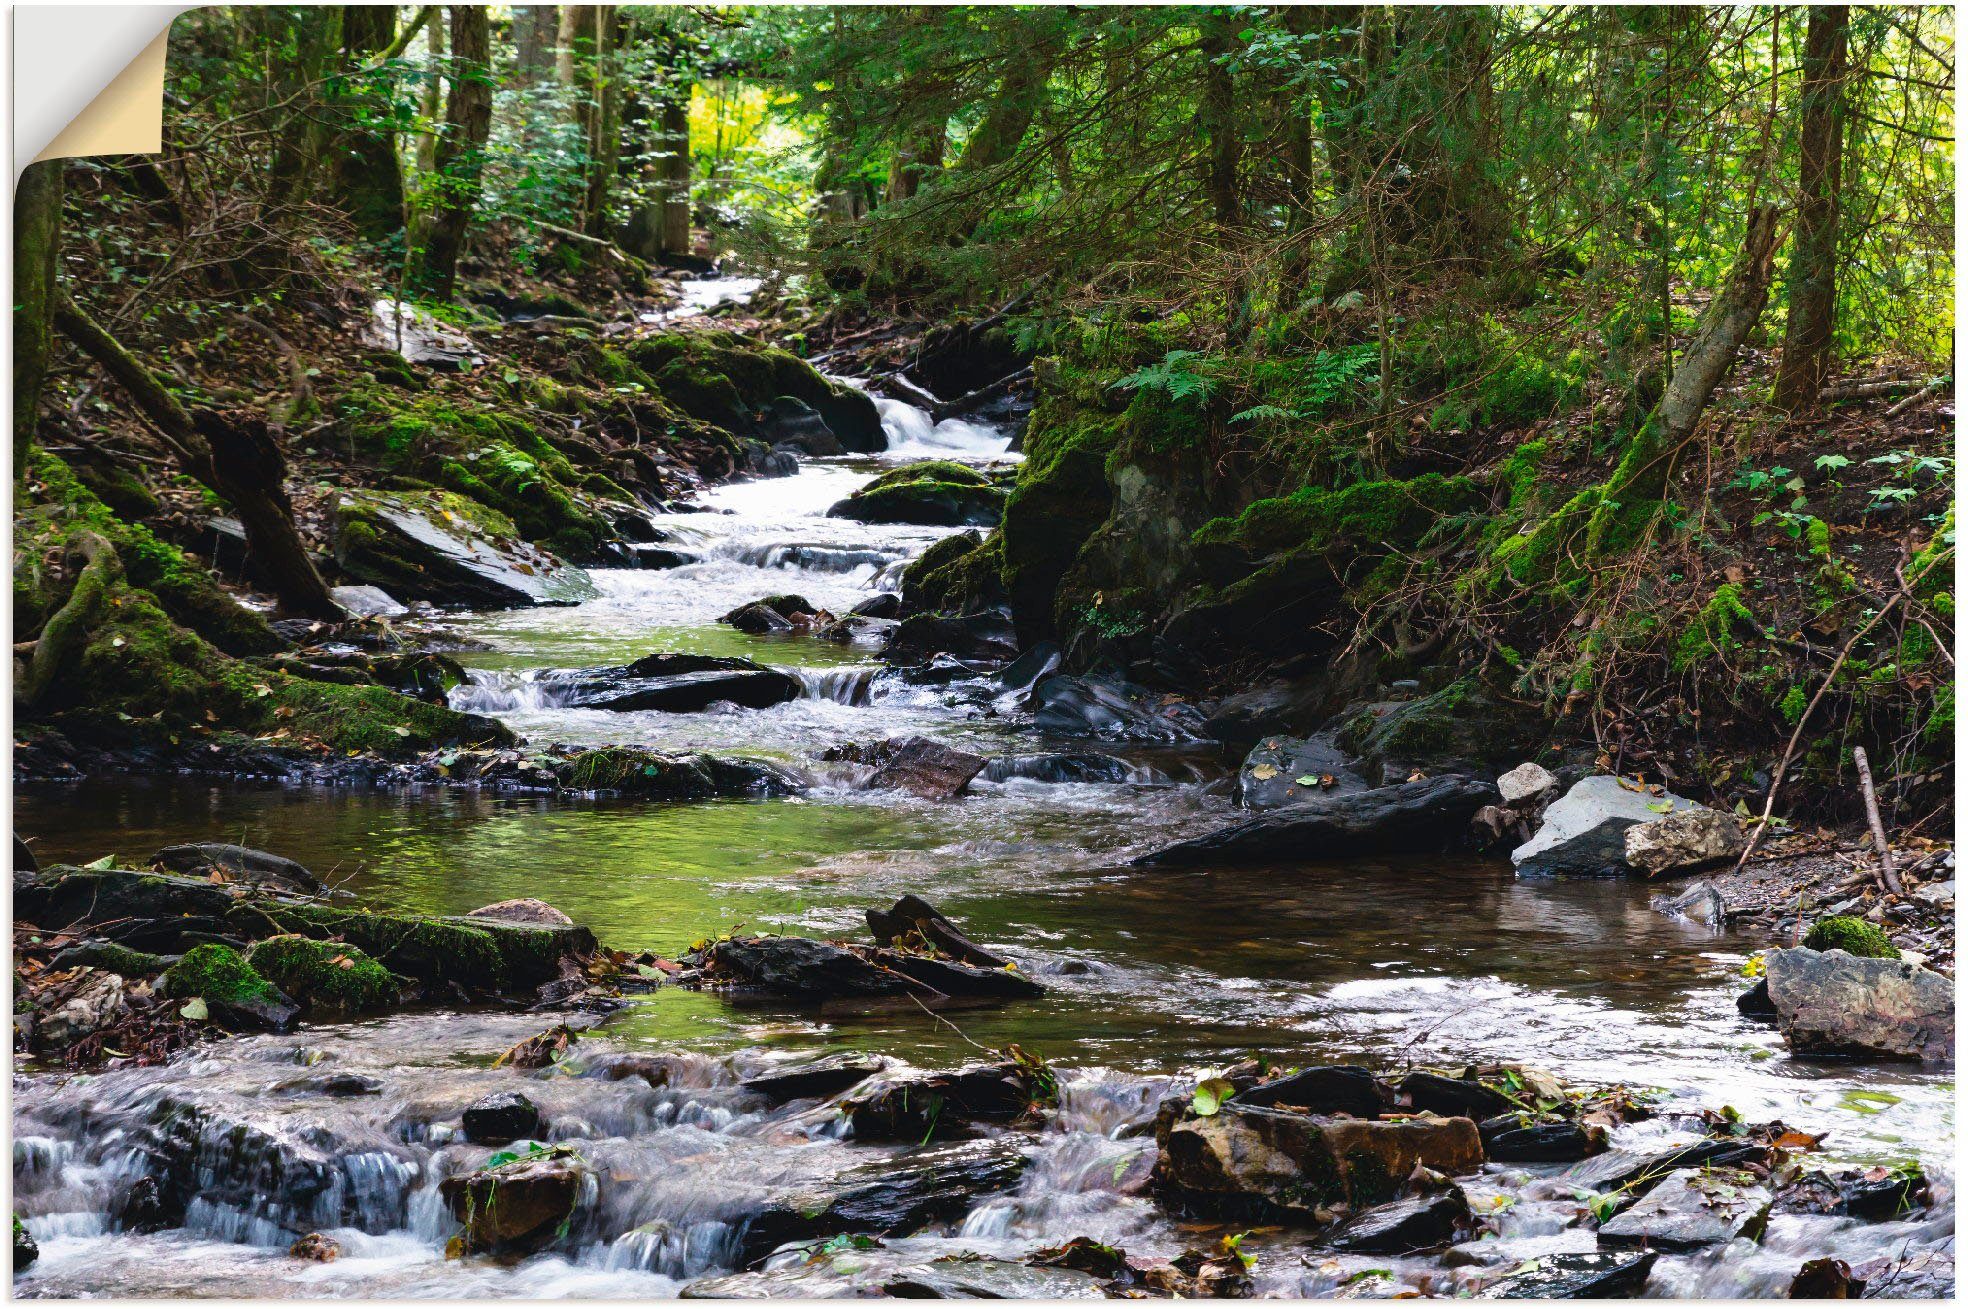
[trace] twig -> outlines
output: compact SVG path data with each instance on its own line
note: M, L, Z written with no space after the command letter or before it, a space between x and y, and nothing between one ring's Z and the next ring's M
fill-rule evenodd
M1904 891L1895 869L1892 854L1886 837L1877 802L1871 769L1865 749L1861 746L1855 746L1852 753L1858 775L1872 837L1879 857L1881 880L1884 887L1890 893L1899 894Z
M1891 419L1919 403L1924 399L1942 390L1951 380L1944 376L1935 378L1919 390L1894 404L1883 415L1883 419Z

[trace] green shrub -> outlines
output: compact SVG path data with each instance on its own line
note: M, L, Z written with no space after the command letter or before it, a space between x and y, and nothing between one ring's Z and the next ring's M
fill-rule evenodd
M1881 928L1862 919L1847 916L1821 918L1810 930L1802 942L1806 948L1823 951L1837 949L1858 957L1898 958L1899 952Z

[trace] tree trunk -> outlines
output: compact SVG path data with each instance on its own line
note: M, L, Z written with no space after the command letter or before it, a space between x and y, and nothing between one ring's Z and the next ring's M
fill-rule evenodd
M1761 316L1767 302L1779 212L1774 206L1757 209L1750 217L1741 254L1705 312L1653 414L1641 425L1616 470L1603 488L1599 507L1594 511L1587 537L1587 557L1600 557L1608 528L1623 511L1663 499L1675 459L1693 435L1713 393Z
M435 192L425 241L413 264L413 282L422 290L444 301L451 297L456 281L457 267L479 197L480 179L491 120L489 13L484 5L450 6L451 68L444 135L438 143L430 184Z
M13 469L16 482L20 479L33 441L52 342L53 314L57 296L57 279L65 160L55 159L28 165L21 176L15 195L14 230L14 332Z
M666 152L659 165L662 183L660 251L670 255L691 253L691 198L692 164L688 109L688 88L683 88L683 96L667 99L662 103L660 114L661 148Z
M1848 7L1840 5L1810 6L1803 64L1804 79L1800 107L1800 193L1787 280L1788 313L1783 353L1772 399L1777 407L1796 414L1813 410L1830 369L1835 318L1847 61Z
M250 552L272 585L282 608L297 615L338 621L346 616L321 578L295 524L291 503L284 488L285 460L262 419L204 409L189 413L146 367L70 301L60 299L54 309L55 325L121 385L173 452L186 473L224 499L242 523Z
M443 106L443 89L446 47L443 23L434 15L427 25L427 38L429 53L429 76L422 89L420 109L424 122L431 125L418 139L416 153L416 170L419 183L423 188L431 187L436 168L436 156L440 135L437 125ZM424 198L420 220L428 217L429 200Z
M956 167L967 172L984 171L1006 163L1016 154L1035 116L1048 81L1061 53L1061 40L1053 35L1012 53L996 93L982 121L967 142Z
M1234 26L1227 17L1214 15L1206 20L1201 48L1204 62L1199 124L1208 142L1207 190L1215 223L1223 230L1241 226L1243 208L1239 186L1238 171L1242 150L1233 77L1228 62L1233 49Z
M513 7L514 70L513 83L516 88L526 90L538 86L552 75L554 66L551 50L558 33L559 6L526 5Z
M344 93L339 115L344 122L331 173L334 189L362 237L381 242L403 228L405 223L403 183L393 132L348 121L368 109L367 118L381 118L388 107L360 90ZM343 7L342 31L345 68L352 72L372 65L394 45L395 5L348 5Z
M894 203L911 198L919 192L926 181L942 171L947 138L947 118L938 117L911 128L894 150L886 190L885 203Z
M576 82L577 59L592 42L594 5L563 5L559 7L555 51L554 75L556 82L565 87L573 87Z
M337 6L282 7L267 16L273 24L291 24L292 59L276 59L268 88L283 112L274 132L270 195L274 207L306 204L320 185L332 137L326 78L343 43L342 27L343 9ZM288 40L282 38L272 49L285 49Z
M608 218L611 189L618 170L621 96L620 49L625 31L622 7L608 6L597 9L593 70L593 88L588 141L589 171L584 207L586 218L585 230L591 235L604 238L609 232Z

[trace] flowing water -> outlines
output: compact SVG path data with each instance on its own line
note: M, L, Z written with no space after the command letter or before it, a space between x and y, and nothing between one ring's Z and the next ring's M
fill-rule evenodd
M747 1207L895 1148L842 1142L838 1116L809 1102L771 1110L736 1084L757 1069L829 1050L863 1049L930 1069L1015 1041L1067 1070L1062 1107L1038 1141L1035 1165L1009 1194L979 1197L962 1220L871 1257L897 1263L961 1251L1011 1257L1082 1234L1154 1255L1197 1243L1141 1194L1155 1103L1198 1072L1262 1052L1280 1063L1523 1061L1576 1081L1652 1087L1668 1111L1723 1106L1827 1136L1829 1163L1917 1161L1951 1192L1953 1086L1944 1074L1789 1060L1777 1035L1735 1013L1749 942L1652 910L1647 887L1616 881L1517 881L1503 860L1425 858L1179 872L1127 870L1129 854L1226 820L1225 762L1203 753L1123 748L1132 780L1108 785L980 781L956 803L864 790L812 757L827 746L916 732L992 756L1087 743L1040 741L1012 702L979 685L913 686L881 671L871 650L740 634L715 618L756 597L793 591L837 613L870 596L942 531L831 520L825 509L887 463L930 455L988 463L1006 458L1004 433L883 400L887 454L805 464L796 476L711 490L702 511L659 520L700 562L669 571L597 573L598 596L576 607L461 615L453 625L480 642L455 705L498 715L533 742L619 743L772 757L803 771L814 785L799 799L667 805L429 790L384 791L119 780L18 789L15 823L47 860L137 857L177 840L231 840L292 856L370 902L452 913L511 896L543 897L614 945L670 953L732 928L859 937L865 908L918 892L1049 987L1044 999L993 1010L842 1017L668 989L641 997L582 1041L573 1066L549 1076L492 1069L496 1053L545 1025L538 1014L421 1012L211 1044L168 1066L79 1077L31 1071L16 1078L15 1204L42 1243L42 1259L15 1286L31 1295L668 1296L692 1278L731 1271ZM455 1136L458 1109L483 1093L522 1085L547 1113L550 1138L575 1142L612 1177L554 1253L515 1261L447 1260L438 1181L485 1158ZM1281 1235L1257 1242L1259 1289L1288 1296L1332 1293L1372 1268L1375 1288L1451 1293L1477 1269L1592 1245L1572 1197L1524 1188L1544 1168L1491 1167L1473 1197L1518 1196L1459 1261L1334 1258ZM673 715L567 709L537 679L541 670L613 663L659 649L745 655L798 673L808 694L770 709ZM1923 1220L1861 1227L1840 1218L1780 1218L1763 1244L1661 1261L1649 1290L1676 1295L1780 1294L1804 1257L1951 1250L1952 1202ZM111 1216L159 1134L193 1139L200 1193L181 1228L140 1236ZM291 1259L287 1242L314 1228L331 1232L347 1251L328 1265ZM1672 1112L1621 1132L1635 1146L1692 1134ZM333 1095L329 1073L373 1077L373 1094Z

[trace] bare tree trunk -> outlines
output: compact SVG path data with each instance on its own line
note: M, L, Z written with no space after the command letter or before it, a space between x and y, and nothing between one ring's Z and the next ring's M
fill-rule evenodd
M1790 413L1810 412L1818 406L1818 394L1830 372L1835 313L1847 64L1848 7L1840 5L1809 6L1801 103L1800 194L1787 281L1788 310L1784 348L1771 402Z
M427 25L430 75L421 92L421 115L426 123L436 124L443 107L443 70L445 66L446 45L443 24L434 15ZM416 154L416 169L420 182L428 186L435 171L439 133L434 128L426 131L418 140Z
M14 332L13 469L16 482L24 471L33 440L52 342L53 314L58 295L57 282L65 160L58 159L30 164L20 177L15 196L14 227Z
M413 261L413 283L440 299L449 299L455 285L458 264L478 200L485 147L489 137L491 112L489 16L485 5L450 6L451 63L445 132L438 144L431 183L436 193L423 246Z
M1239 187L1238 172L1242 150L1233 77L1227 62L1232 50L1233 27L1227 18L1215 16L1205 21L1205 34L1200 48L1205 59L1199 123L1208 140L1207 193L1211 200L1212 215L1219 228L1232 229L1241 225L1243 208Z
M692 162L687 87L682 96L665 100L661 107L660 124L665 155L660 163L663 185L661 247L664 254L689 254L691 249L691 198Z
M593 98L588 139L589 171L585 202L586 232L599 238L608 235L609 198L618 167L621 95L620 50L626 28L622 6L608 6L597 9L593 71Z
M514 71L513 84L523 90L534 88L553 74L553 62L550 52L558 32L558 6L525 5L513 7Z
M392 130L349 124L366 99L359 93L344 93L341 116L343 127L330 172L332 188L362 235L372 240L383 240L405 226L403 183ZM350 72L368 66L395 45L395 5L345 5L342 20L343 63Z
M575 83L577 60L582 51L577 47L592 41L594 5L563 5L559 7L555 52L554 78L562 86L572 87Z
M268 578L283 609L304 616L338 621L346 616L322 580L296 526L284 484L285 458L262 420L205 409L189 412L144 365L71 302L61 299L54 308L55 325L120 384L171 449L186 473L221 496L238 516L255 560Z

